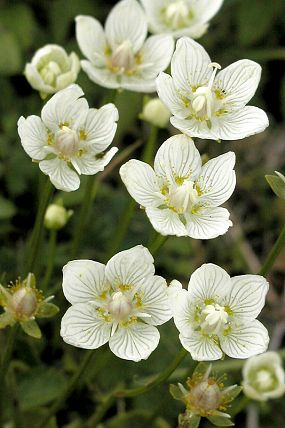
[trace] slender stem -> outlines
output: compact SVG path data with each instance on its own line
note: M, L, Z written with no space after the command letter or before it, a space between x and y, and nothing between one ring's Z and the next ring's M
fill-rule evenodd
M150 247L149 249L152 255L155 255L157 252L164 244L168 238L168 236L165 236L158 234L154 240L150 245Z
M39 203L39 204L35 222L30 241L28 254L27 267L27 272L33 272L36 259L38 255L40 239L42 234L44 217L49 201L52 195L54 189L48 177Z
M148 140L143 153L142 160L147 163L150 163L153 159L154 151L156 143L158 133L158 129L156 126L152 125L150 131L149 139Z
M110 408L111 408L115 401L115 397L111 394L106 397L106 398L98 407L95 413L91 416L87 422L86 427L87 428L95 428L105 415Z
M44 291L46 290L50 281L53 272L54 266L56 248L57 236L57 230L51 228L50 232L48 248L48 254L47 265L45 275L40 288Z
M79 215L77 222L75 226L73 239L72 243L71 254L71 259L75 258L77 254L80 243L82 236L83 231L88 219L88 215L90 210L91 205L95 197L98 183L97 179L92 176L88 176L85 192Z
M82 376L90 362L94 354L94 353L91 349L90 351L86 351L85 355L78 369L70 380L63 393L55 402L51 407L40 424L39 423L38 428L45 428L48 422L51 418L53 416L60 410L66 400L71 394L75 388L78 382Z
M273 246L270 251L260 271L259 270L259 274L263 276L267 276L271 269L276 259L285 245L285 226L284 226L278 238Z
M0 426L2 426L3 411L2 410L3 401L1 397L3 397L3 393L5 388L5 377L9 367L10 362L12 357L15 339L18 331L19 325L17 324L9 328L11 329L10 330L7 339L6 347L1 363L0 373Z
M115 392L116 397L132 397L140 395L145 393L165 382L169 377L175 370L183 360L189 354L183 347L178 353L174 359L164 371L158 375L155 379L144 386L131 389L127 389Z

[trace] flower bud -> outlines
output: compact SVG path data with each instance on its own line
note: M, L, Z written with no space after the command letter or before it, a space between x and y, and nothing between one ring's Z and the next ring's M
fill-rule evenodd
M143 110L140 116L141 119L146 121L153 125L158 127L161 128L166 128L169 122L170 117L171 115L169 111L159 98L153 98L148 101L144 106Z
M54 203L49 205L46 211L44 219L44 224L47 229L53 229L58 230L64 227L68 221L71 216L73 212L72 210L66 210L63 206Z
M285 392L285 375L279 355L275 352L267 352L263 354L253 357L247 360L243 368L243 390L245 395L250 398L259 401L265 401L271 398L277 398L282 396Z
M38 306L38 301L36 293L34 289L25 286L21 288L14 292L11 298L10 303L10 310L12 310L15 316L19 320L26 320L32 318L36 311Z
M42 98L46 98L47 94L52 94L68 86L76 81L80 68L80 63L79 59L75 53L72 53L68 56L65 50L61 46L54 44L49 44L38 50L33 57L31 62L26 64L24 73L28 81L32 87L40 92Z

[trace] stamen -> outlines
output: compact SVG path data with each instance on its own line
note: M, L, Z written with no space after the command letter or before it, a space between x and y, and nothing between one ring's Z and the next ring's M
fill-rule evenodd
M222 68L221 65L215 62L208 64L209 69L210 68L214 68L214 70L213 71L210 79L208 85L209 88L212 88L213 83L218 69L219 71Z

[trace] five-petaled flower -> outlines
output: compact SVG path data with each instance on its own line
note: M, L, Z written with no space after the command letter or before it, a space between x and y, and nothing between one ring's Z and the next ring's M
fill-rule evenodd
M233 152L229 152L211 160L202 166L200 155L191 138L184 135L176 135L164 142L157 152L154 163L154 171L149 164L134 159L129 161L120 168L120 175L130 194L145 210L154 228L163 235L189 236L196 239L211 239L225 233L232 224L229 218L228 210L219 206L230 197L234 189L236 180L234 170L235 156Z
M170 33L177 38L184 36L188 36L194 39L201 37L206 31L209 25L209 21L219 10L224 0L141 0L146 12L149 24L149 28L152 33Z
M97 20L89 16L76 16L76 35L79 46L82 52L88 60L81 61L81 66L91 80L104 87L117 89L121 88L139 92L152 92L156 90L155 80L159 73L167 68L170 62L174 47L174 41L170 35L161 35L151 36L145 41L147 34L147 21L144 11L136 0L122 0L113 8L108 17L105 26L105 32Z
M67 311L62 320L61 329L61 335L66 343L79 347L89 349L95 349L108 342L112 352L120 358L136 361L147 358L158 345L160 336L158 330L155 326L163 324L171 318L171 311L168 304L167 283L162 277L154 275L153 258L147 249L140 245L131 249L123 251L112 257L106 265L90 260L77 260L69 262L63 269L63 291L67 299L72 305Z
M172 76L161 72L156 81L159 96L173 114L170 120L173 126L189 136L207 139L224 140L237 140L263 131L268 125L268 119L266 113L259 108L246 105L253 96L260 80L261 68L257 63L246 59L237 61L221 71L216 75L217 70L221 68L219 64L211 62L209 55L201 45L187 37L179 38L171 63L171 70Z
M264 277L257 275L242 275L231 278L225 270L214 264L204 264L192 274L187 291L181 287L180 294L176 293L176 299L174 303L174 321L180 333L180 340L184 348L189 351L193 359L201 361L221 359L224 353L233 358L247 358L266 351L269 339L267 330L256 318L265 304L265 298L269 285ZM177 281L174 286L177 288Z
M104 152L111 143L116 131L118 116L117 108L112 104L105 105L99 109L89 108L86 98L80 98L84 93L78 85L72 85L53 96L44 106L41 113L41 118L34 115L20 118L18 122L18 131L23 148L32 159L39 162L39 167L44 174L49 175L51 181L56 188L66 191L73 191L79 188L80 182L78 174L92 175L103 170L118 150L115 146L105 153Z

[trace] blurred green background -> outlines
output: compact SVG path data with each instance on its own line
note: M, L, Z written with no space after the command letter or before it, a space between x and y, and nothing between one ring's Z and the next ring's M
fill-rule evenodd
M199 151L212 157L229 150L237 153L237 189L228 204L235 225L226 235L210 241L195 241L188 238L170 238L155 258L157 272L169 279L177 278L187 285L190 274L202 263L211 261L227 269L231 274L256 273L276 238L284 221L285 211L284 201L277 200L263 177L275 170L285 173L285 46L285 0L225 0L223 7L211 23L208 33L198 41L208 50L212 59L225 67L237 59L248 58L260 62L263 68L262 79L256 95L251 103L264 109L270 117L270 127L262 134L236 142L223 142L219 145L212 141L196 141ZM103 22L114 1L76 0L26 1L0 0L0 264L0 274L3 284L16 279L24 270L25 242L33 225L43 176L21 147L16 124L20 115L40 114L42 101L23 76L23 68L37 49L48 43L60 43L68 52L75 51L81 57L74 35L74 17L79 14L90 14ZM33 427L39 417L44 415L45 409L61 392L69 375L74 372L84 352L63 344L59 336L60 314L55 319L40 323L45 337L38 342L23 335L19 337L10 376L9 389L4 398L6 415L18 414L19 426L26 428ZM47 427L87 427L102 396L111 388L119 384L135 384L161 370L170 362L179 346L177 333L171 321L161 328L162 339L159 347L146 362L135 363L119 360L105 347L96 352L93 362L77 390L58 414L57 425L54 419ZM130 198L119 178L117 165L99 185L78 257L105 261L118 226L125 214ZM153 427L166 428L175 426L177 415L182 409L179 403L172 400L166 384L146 395L132 399L119 399L107 413L102 427L110 428ZM149 132L149 127L138 120L142 105L143 95L123 92L115 99L120 113L119 127L114 142L122 150L138 140L141 144L131 156L139 159ZM51 286L62 315L67 306L60 288L62 266L69 260L70 237L75 223L86 182L83 177L81 189L71 194L58 193L66 205L74 210L74 215L66 228L59 232L55 268ZM273 334L284 321L284 294L285 252L277 260L270 278L272 287L262 319ZM137 206L126 236L119 249L125 249L140 243L147 245L154 235L143 211ZM285 410L279 399L259 406L261 428L285 427ZM78 82L82 87L91 106L99 106L107 91L92 83L81 71ZM47 231L38 261L38 285L45 269L48 235ZM184 380L190 369L189 361L186 360L175 374L174 379ZM241 412L236 419L236 425L241 428L245 426L246 412ZM159 132L159 144L176 131L171 129ZM240 369L229 373L229 380L240 382ZM0 347L5 343L5 332L0 332ZM282 336L277 345L283 347Z

